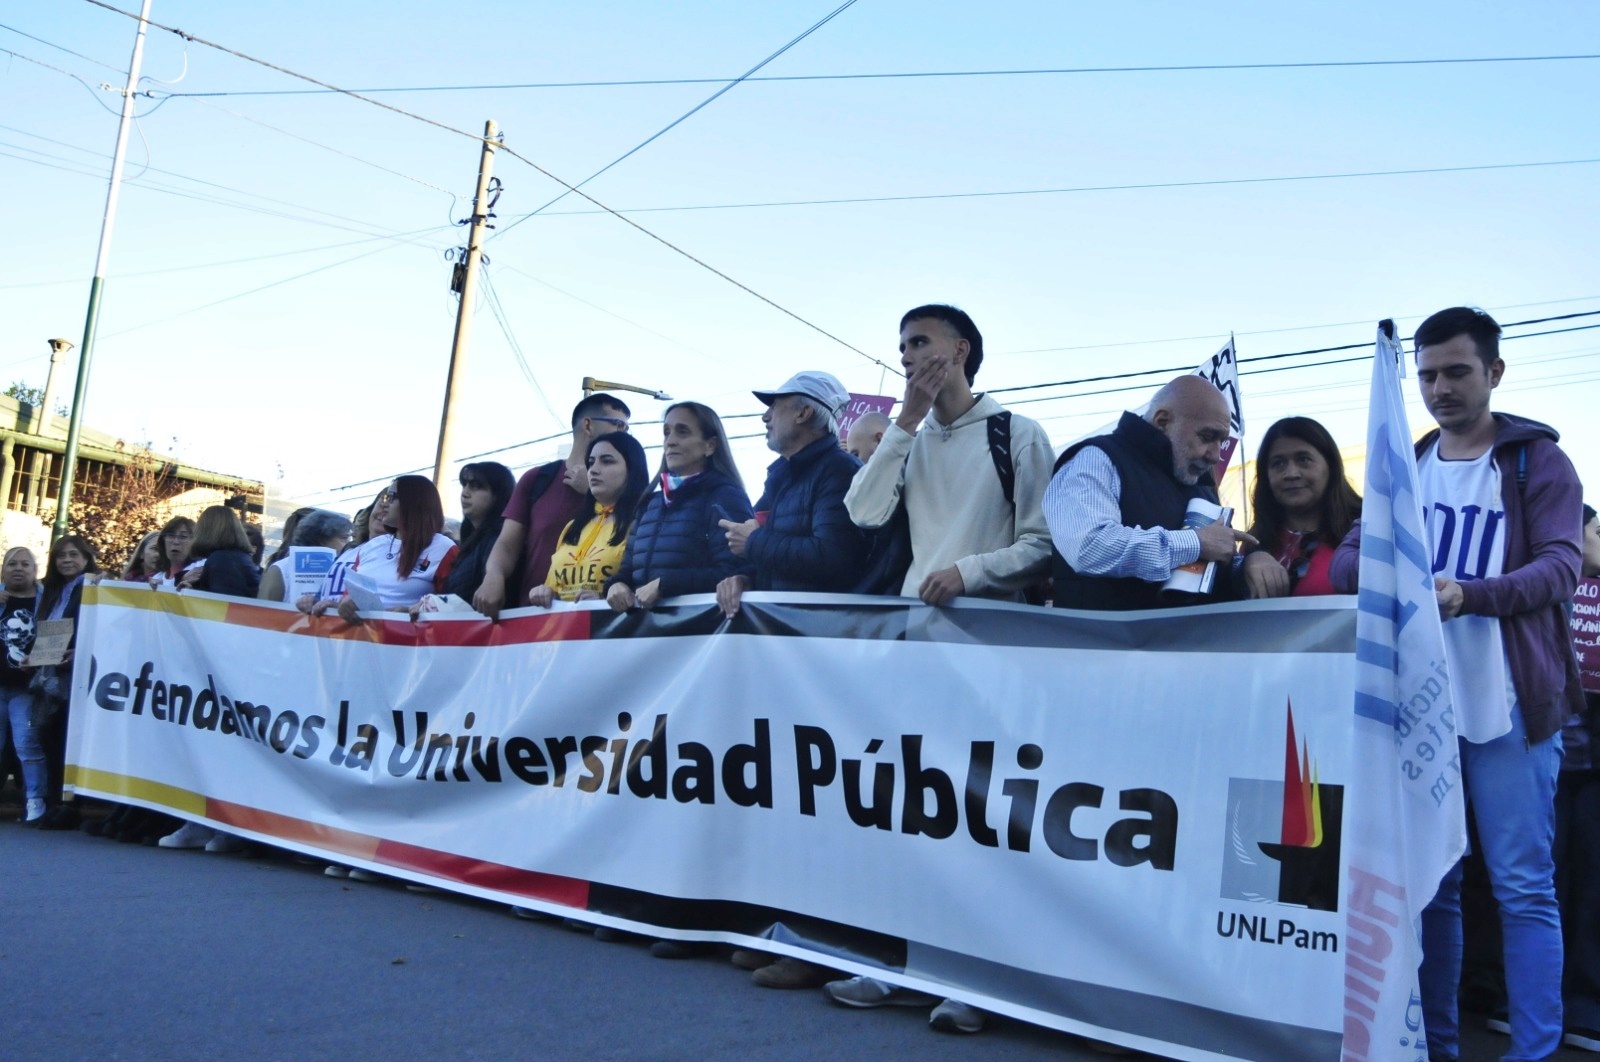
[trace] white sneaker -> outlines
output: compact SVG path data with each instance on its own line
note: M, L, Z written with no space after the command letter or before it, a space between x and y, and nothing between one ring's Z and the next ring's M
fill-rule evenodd
M214 829L197 822L186 822L181 828L169 835L161 838L158 842L159 847L171 849L200 849L205 847L215 834Z
M204 850L209 853L220 853L225 854L241 852L246 848L246 842L238 836L219 831L204 845Z
M932 1006L938 1002L937 998L928 994L896 986L865 976L856 977L830 982L823 986L825 994L834 1001L848 1006L864 1008L883 1006L908 1006L919 1007Z
M351 869L342 865L327 865L324 870L325 876L336 878L348 878Z
M42 798L27 798L23 823L33 823L43 818L46 812L46 804Z
M983 1012L974 1007L952 999L945 999L934 1008L930 1016L930 1024L933 1029L945 1032L975 1033L984 1029L985 1017Z

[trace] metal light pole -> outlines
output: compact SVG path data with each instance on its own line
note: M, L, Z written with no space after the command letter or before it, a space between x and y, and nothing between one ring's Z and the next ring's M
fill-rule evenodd
M65 338L55 338L47 341L51 349L50 364L38 411L35 419L34 430L36 434L44 434L44 428L54 410L57 380L56 373L59 364L64 355L75 348L75 344Z
M94 276L92 281L66 442L56 516L52 528L52 544L67 533L71 497L92 353L105 277L109 267L110 247L137 87L152 0L143 0L123 100Z

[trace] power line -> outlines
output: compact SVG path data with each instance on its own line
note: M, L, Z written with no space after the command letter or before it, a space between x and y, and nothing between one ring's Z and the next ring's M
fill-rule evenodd
M502 271L519 275L532 282L637 329L681 348L699 355L709 360L714 360L712 355L680 340L654 330L640 323L546 281L514 266L502 267Z
M1148 370L1046 384L1038 384L988 390L988 394L1074 384L1111 382L1156 374L1169 374L1188 371L1192 366ZM1151 385L1145 382L1129 385L1068 394L1019 399L1008 403L1010 407L1145 390ZM1282 353L1240 360L1240 364L1273 361L1317 353L1334 352L1371 347L1371 341L1312 350ZM396 476L432 470L428 467L374 477L332 488L311 492L303 497L315 497L333 494L389 480ZM1241 370L1241 376L1359 362L1367 359L1370 354L1321 362L1274 367L1269 369ZM558 433L511 444L461 459L471 461L516 449L564 438L567 432ZM1565 332L1600 329L1600 323L1503 337L1503 342ZM1513 327L1600 315L1600 311L1505 323L1502 327ZM727 414L720 417L724 422L761 417L761 412ZM728 437L730 442L764 437L763 432ZM1096 414L1083 413L1066 415L1088 417Z
M528 219L541 213L577 189L583 187L647 146L703 109L788 51L856 3L856 0L845 0L842 4L735 79L728 82L711 95L615 159L528 214L523 215L496 234L501 237Z
M233 117L262 127L307 144L351 160L449 196L455 201L459 198L455 193L436 184L354 154L337 147L320 142L283 128L219 105L199 101L205 105Z
M1036 68L746 76L735 80L709 77L486 84L365 87L354 91L372 94L477 91L498 91L726 84L731 85L739 81L780 83L839 81L1121 74L1128 73L1207 72L1387 67L1575 61L1599 59L1599 54L1312 61L1285 63L1146 65L1107 67ZM320 94L329 90L244 90L177 94L187 96L260 96Z
M849 349L888 372L903 375L896 369L756 291L649 229L615 211L509 146L497 144L498 150L517 159L591 204L609 213L631 227L808 328ZM482 136L322 81L153 20L143 20L147 25L286 75L350 97L452 134L483 144ZM101 0L84 0L84 2L135 21L141 21L138 15L117 8Z
M551 211L547 216L576 216L610 213L630 214L758 209L1013 197L1121 191L1136 191L1385 177L1572 166L1600 163L1600 158L1575 159L1346 172L1075 186L948 193L936 193L680 205L592 210ZM506 231L540 212L535 211L521 216Z
M114 65L106 63L63 46L25 32L7 24L0 24L0 28L88 62L113 72L124 78L127 76L127 71Z
M987 393L995 394L1034 390L1050 387L1099 383L1159 374L1170 374L1190 371L1192 365L1153 369L1051 382L990 389ZM1371 341L1367 341L1249 358L1238 358L1239 366L1249 364L1371 347ZM1569 320L1600 315L1600 310L1596 310L1502 323L1502 329ZM1507 340L1599 327L1600 325L1591 325L1576 329L1563 329L1503 337Z
M394 248L397 244L390 243L341 260L291 275L245 291L240 292L163 317L105 334L102 338L108 339L158 325L239 299L348 264Z
M509 322L509 318L501 303L489 270L484 268L481 272L486 300L514 357L515 361L552 420L559 424L561 419L552 406L545 392L524 355L520 342L516 339Z
M1210 334L1096 344L1003 350L989 352L996 355L1066 352L1097 350L1187 342L1219 340L1228 336L1229 332L1215 332ZM1357 320L1269 329L1231 332L1236 336L1257 336L1348 327L1370 324L1370 320ZM1600 294L1515 304L1504 304L1488 308L1496 311L1600 300ZM1420 318L1424 314L1397 314L1395 319Z
M221 268L234 265L249 264L274 259L309 254L367 244L373 242L421 235L445 229L450 226L437 226L413 231L366 237L362 239L239 258L194 263L187 265L136 271L117 274L121 280L189 271ZM58 280L29 282L17 284L0 284L0 290L8 290L81 283L81 278L69 278Z
M375 224L347 218L359 227L354 227L216 196L184 190L148 180L125 182L124 187L155 192L276 218L295 221L325 228L381 238L397 239L402 237L385 234L375 234L372 230L379 227ZM7 157L45 167L101 180L105 179L105 172L79 168L71 164L76 160L66 160L35 149L18 146L19 149L68 163L64 165L0 152L0 157ZM244 195L257 195L217 184L217 187ZM203 184L212 184L196 178L181 178ZM431 246L408 240L402 240L422 246ZM300 208L311 210L316 208Z

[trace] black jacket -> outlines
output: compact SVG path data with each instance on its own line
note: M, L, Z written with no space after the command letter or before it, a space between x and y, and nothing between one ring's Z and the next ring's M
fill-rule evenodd
M844 505L844 496L861 463L841 449L836 438L829 434L808 445L792 458L781 458L770 465L764 491L755 508L768 514L760 531L750 537L746 558L755 565L754 586L755 590L846 592L861 578L867 543L864 533L853 524Z
M606 584L624 583L635 590L659 578L661 597L714 592L719 581L731 575L750 572L752 568L728 548L725 530L718 525L718 520L748 521L753 515L745 492L735 481L710 468L675 489L669 506L659 488L650 495L628 535L621 568Z

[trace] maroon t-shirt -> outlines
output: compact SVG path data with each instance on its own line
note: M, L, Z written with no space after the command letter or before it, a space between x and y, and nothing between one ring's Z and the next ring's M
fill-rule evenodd
M586 495L569 489L564 480L565 461L557 461L530 469L521 476L503 513L505 519L516 521L525 527L525 538L521 565L522 575L520 585L507 595L506 608L526 606L530 589L544 583L562 530L583 511ZM534 485L543 470L553 468L555 473L548 486L537 499L533 498Z

